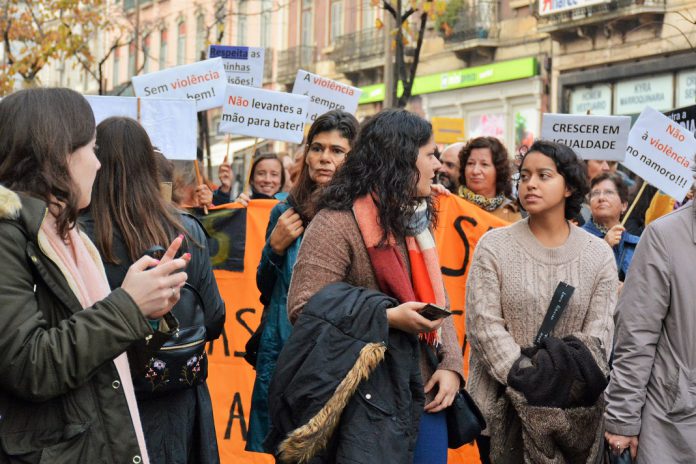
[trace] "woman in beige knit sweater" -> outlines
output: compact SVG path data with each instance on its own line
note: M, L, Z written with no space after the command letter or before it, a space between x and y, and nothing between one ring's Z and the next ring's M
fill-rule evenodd
M567 308L560 318L553 333L558 338L573 334L582 334L593 337L601 343L605 356L610 351L613 332L612 316L617 296L617 272L612 252L607 243L571 224L568 220L576 215L588 190L583 165L570 148L550 142L536 141L529 150L520 167L519 196L521 205L529 214L528 218L501 229L492 230L482 237L476 248L467 283L466 316L467 338L471 343L470 374L467 387L486 417L488 426L479 442L483 463L490 462L489 455L511 438L491 435L491 429L497 430L499 401L507 385L509 374L522 349L531 346L544 318L557 285L562 281L576 288ZM569 430L592 433L591 444L601 435L601 410L594 424L570 424ZM547 460L535 461L525 455L524 460L533 462L590 462L571 458L556 450L556 455ZM590 451L596 457L602 439ZM539 441L552 442L554 438L547 436ZM507 458L504 462L518 462Z

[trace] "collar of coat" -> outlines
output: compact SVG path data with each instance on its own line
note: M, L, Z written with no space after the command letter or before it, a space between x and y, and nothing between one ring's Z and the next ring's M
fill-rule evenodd
M73 295L62 293L58 295L68 307L78 310L83 309L77 298L79 290L76 282L55 251L50 245L45 234L41 229L41 225L47 213L48 208L43 200L25 195L20 195L0 184L0 220L16 220L22 224L32 241L36 243L43 254L54 263L66 281ZM85 245L90 256L106 280L106 274L99 253L96 248L84 233L80 230L79 234Z
M46 203L42 200L24 195L20 195L4 186L0 185L0 220L19 220L26 228L28 233L33 237L38 236L39 230L45 216L47 209Z

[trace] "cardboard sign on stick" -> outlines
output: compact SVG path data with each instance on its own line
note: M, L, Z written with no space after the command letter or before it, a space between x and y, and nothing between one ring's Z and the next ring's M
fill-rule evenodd
M631 121L630 116L608 116L553 114L547 113L542 115L542 123L541 138L563 144L569 147L584 160L588 159L614 161L623 161L626 153L626 148Z
M358 103L362 90L303 70L299 70L297 74L292 93L308 96L310 100L308 110L305 121L312 122L319 116L333 109L339 109L354 114L357 109Z
M133 76L132 83L136 96L143 98L149 97L190 99L195 101L197 111L201 111L222 106L224 98L225 86L227 82L221 57L215 58L139 76Z
M696 140L692 134L666 116L652 108L646 107L637 120L630 132L624 165L647 182L679 201L683 200L694 181L690 166L696 152Z
M263 82L264 64L265 50L261 47L247 47L235 46L209 45L208 58L214 58L218 57L222 58L228 84L239 85L254 87L261 87Z
M148 98L140 100L140 122L148 134L154 146L158 147L168 159L177 160L196 160L197 120L195 102L190 100L180 99L170 99ZM138 97L102 96L84 96L91 105L97 125L108 117L122 116L138 120Z
M303 129L310 97L228 84L219 127L220 132L300 143L304 134Z

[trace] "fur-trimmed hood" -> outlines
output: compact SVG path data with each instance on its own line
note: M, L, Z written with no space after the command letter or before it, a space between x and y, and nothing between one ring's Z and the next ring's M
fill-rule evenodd
M13 191L0 184L0 219L18 219L22 208L22 204L19 196Z
M339 282L328 285L314 295L305 306L279 357L269 392L269 411L271 427L264 443L266 450L276 455L280 462L296 464L323 464L331 462L378 462L382 464L400 464L412 462L420 417L424 406L424 396L419 363L419 346L417 336L388 328L386 309L398 304L396 300L379 292Z

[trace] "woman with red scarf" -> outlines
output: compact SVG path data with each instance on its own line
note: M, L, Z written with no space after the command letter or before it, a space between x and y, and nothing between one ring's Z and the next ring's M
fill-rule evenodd
M451 318L430 321L418 313L427 303L448 306L431 228L435 215L431 197L431 188L440 164L430 124L407 110L383 110L364 124L350 155L325 191L319 203L320 210L307 228L294 270L288 297L288 311L291 322L295 321L310 298L329 283L340 282L379 291L401 302L398 306L385 310L389 328L418 335L421 341L420 369L426 398L415 442L399 445L415 447L413 462L438 464L447 462L447 425L444 411L452 402L463 378L461 350ZM439 360L437 370L429 363L426 350L436 350Z

